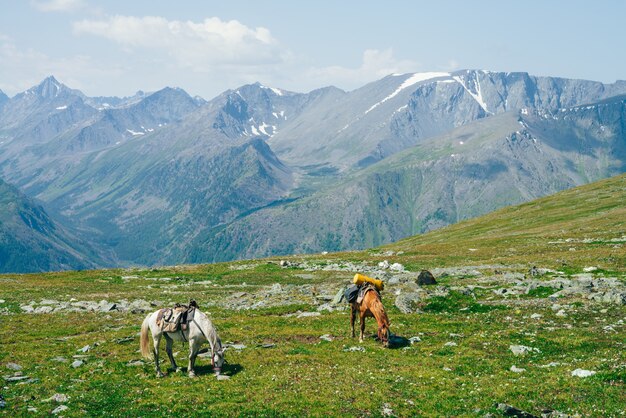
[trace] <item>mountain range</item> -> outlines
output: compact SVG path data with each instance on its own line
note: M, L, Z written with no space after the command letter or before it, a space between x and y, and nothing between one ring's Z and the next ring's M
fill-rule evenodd
M626 171L626 82L606 83L513 73L466 70L450 73L393 74L348 93L332 86L305 93L290 92L257 83L226 91L208 102L173 87L125 98L90 98L50 77L37 86L10 98L0 92L0 178L17 188L5 198L35 202L64 235L47 237L56 243L76 242L69 251L78 257L55 266L34 264L32 269L84 268L89 265L150 265L206 262L284 254L365 248L382 244Z

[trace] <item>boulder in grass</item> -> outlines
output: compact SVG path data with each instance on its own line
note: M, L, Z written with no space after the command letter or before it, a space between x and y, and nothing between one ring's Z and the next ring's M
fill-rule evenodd
M422 270L419 275L417 280L417 284L420 285L433 285L437 284L436 280L434 276L430 271L426 270Z

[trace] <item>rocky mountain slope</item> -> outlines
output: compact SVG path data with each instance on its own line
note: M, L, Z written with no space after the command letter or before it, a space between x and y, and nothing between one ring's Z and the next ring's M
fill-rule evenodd
M151 264L210 261L288 253L363 248L384 243L625 171L624 98L626 81L612 84L509 73L464 70L452 73L420 73L389 76L349 93L332 87L297 94L257 83L230 90L207 102L170 87L151 94L141 93L129 98L89 98L52 78L0 104L0 174L26 194L43 202L51 216L95 243L105 258L124 264Z
M69 233L51 219L43 208L25 196L12 186L0 180L0 272L33 272L44 271L93 268L102 262L94 252L74 235Z
M524 110L518 113L512 112L485 118L424 142L420 145L390 157L330 187L290 203L258 211L227 226L209 232L198 247L216 249L217 260L306 252L335 251L348 248L368 248L484 214L504 206L519 203L626 171L626 101L619 97L594 105L564 109L553 114ZM258 232L252 235L245 232L251 230Z

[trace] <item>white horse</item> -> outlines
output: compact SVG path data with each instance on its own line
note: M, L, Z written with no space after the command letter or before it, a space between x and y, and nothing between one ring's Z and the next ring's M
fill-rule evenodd
M194 369L196 357L200 349L201 344L208 342L211 349L211 358L213 369L216 375L219 375L224 362L224 349L222 346L221 341L212 323L206 315L196 308L193 318L186 330L171 333L163 331L160 325L157 325L158 310L148 315L143 322L141 329L140 340L140 346L141 352L144 357L149 358L151 353L149 342L148 329L152 335L154 349L152 351L155 363L157 377L163 377L164 375L160 369L159 362L159 344L162 335L166 340L166 351L171 363L172 368L177 372L183 370L177 366L172 353L172 346L174 341L189 341L189 360L188 373L189 377L195 377L195 373Z

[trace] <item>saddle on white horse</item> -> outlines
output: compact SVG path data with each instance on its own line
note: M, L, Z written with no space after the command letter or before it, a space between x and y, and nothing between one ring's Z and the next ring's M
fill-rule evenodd
M193 320L195 311L197 307L197 304L193 299L188 306L179 304L172 308L166 308L159 310L156 322L158 326L160 326L161 330L165 332L176 332L188 330L189 323Z

